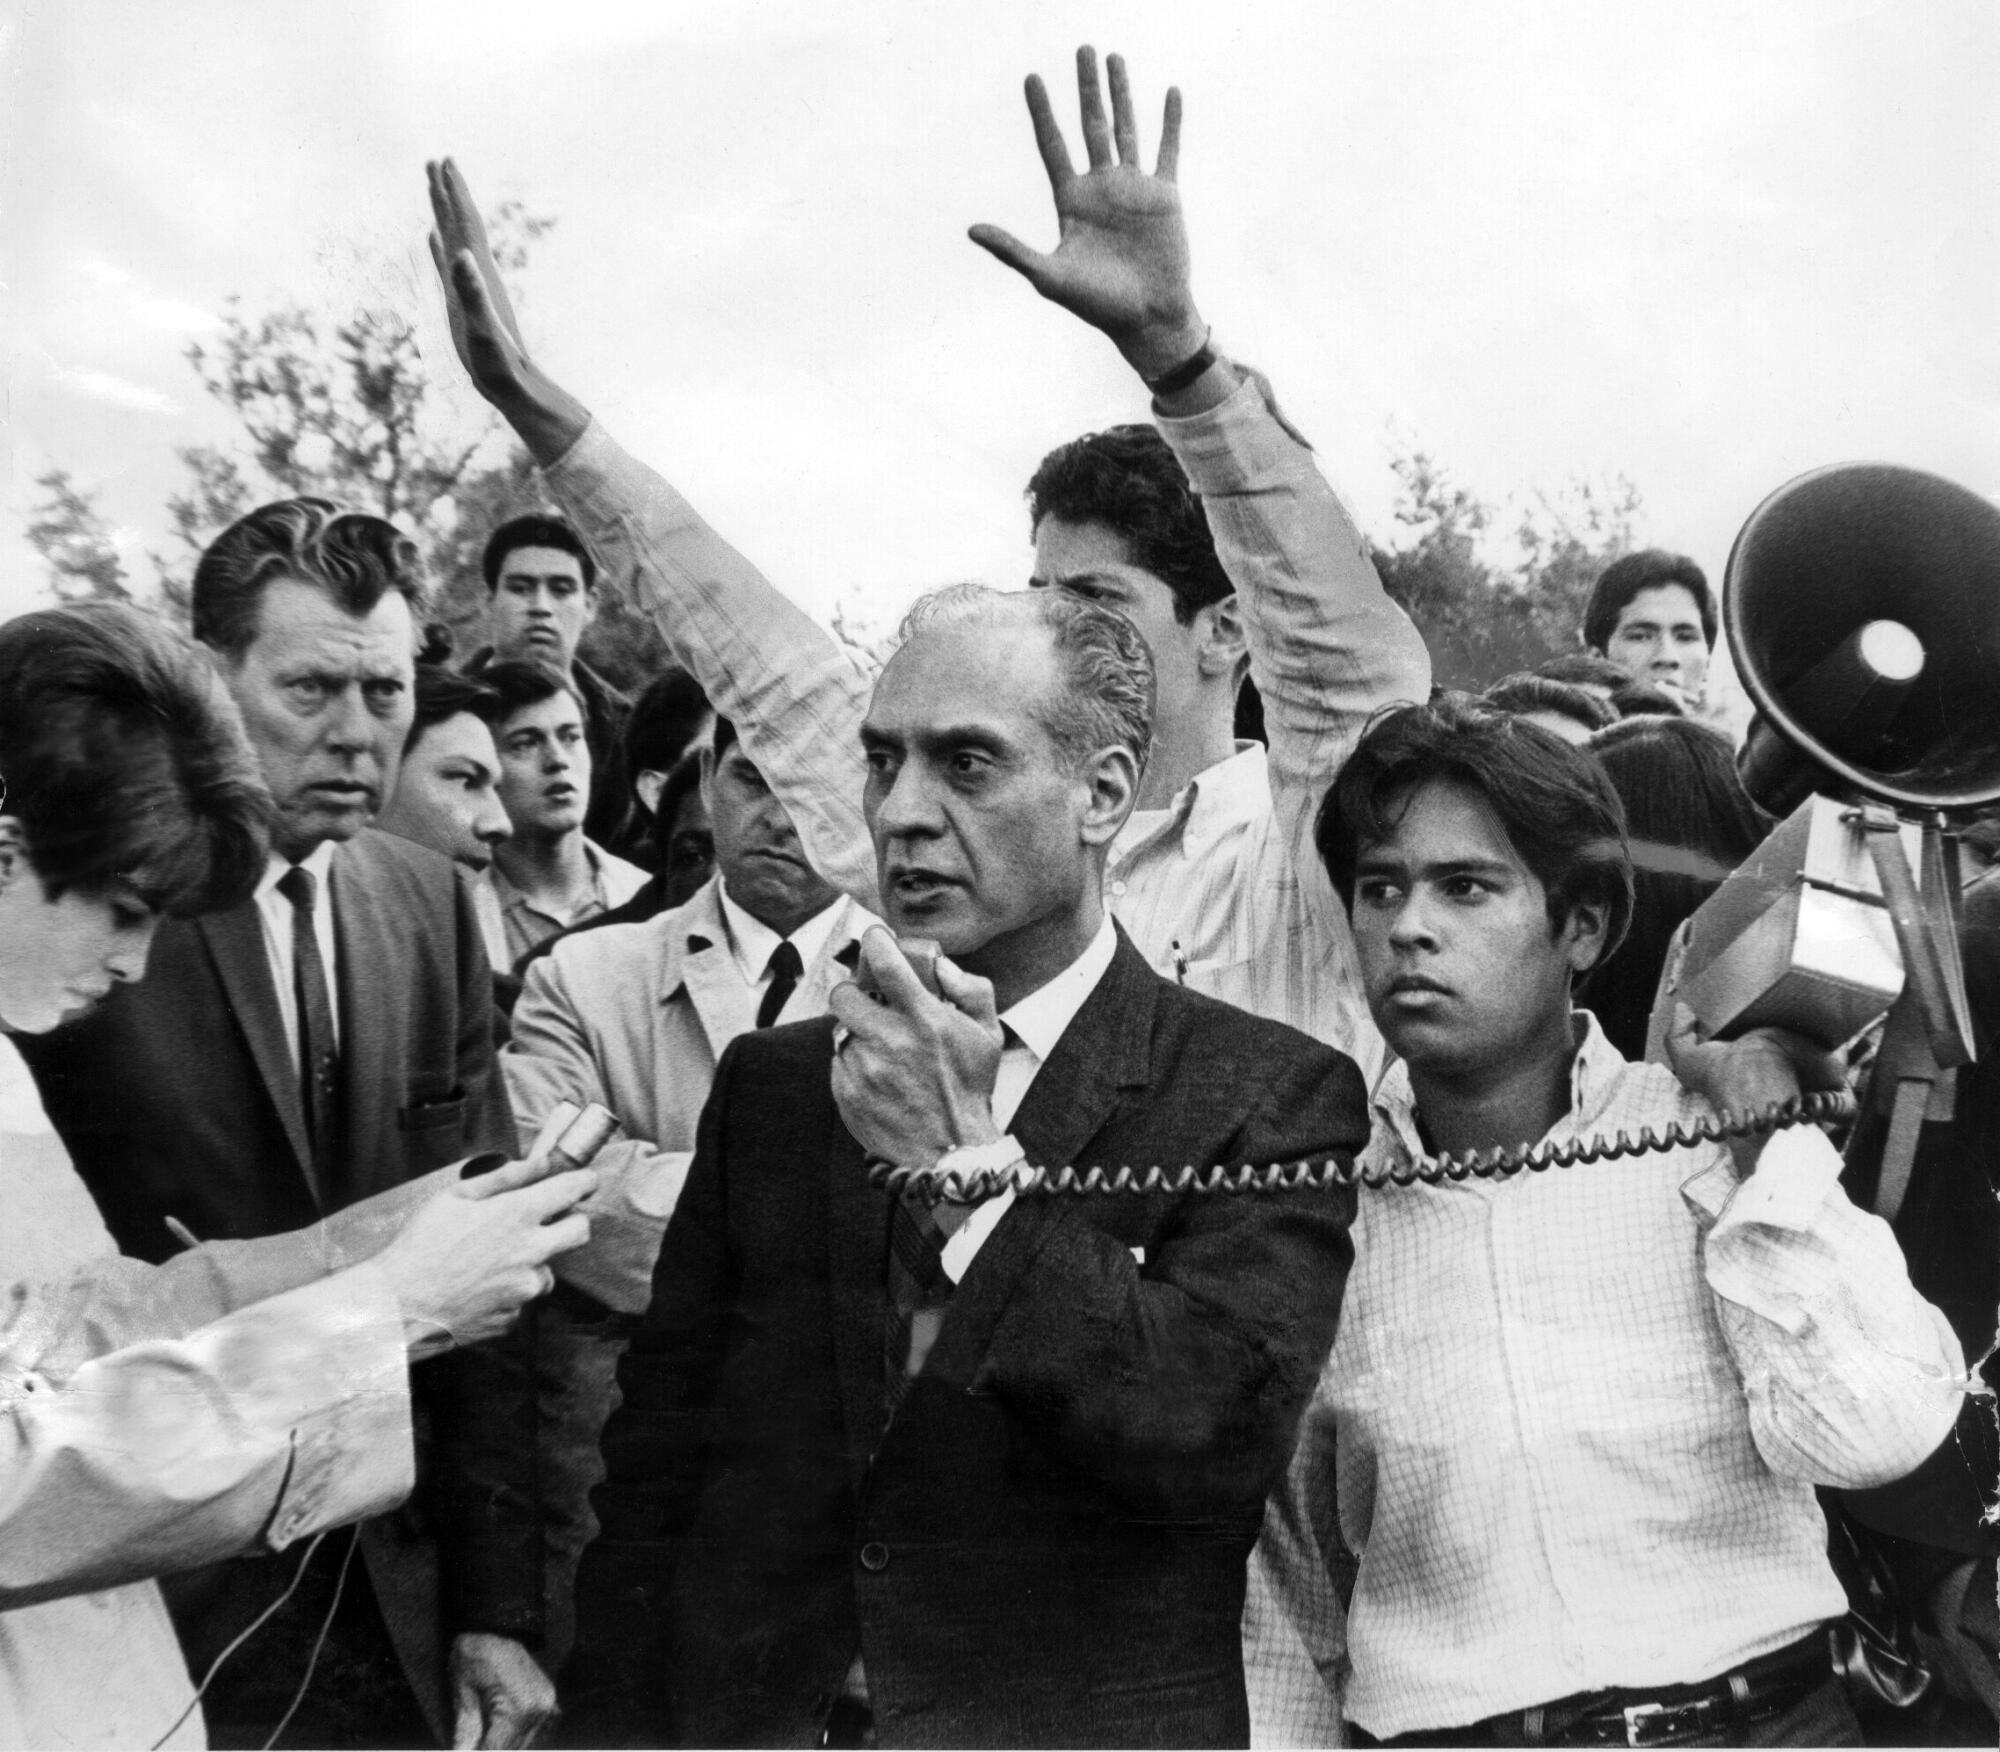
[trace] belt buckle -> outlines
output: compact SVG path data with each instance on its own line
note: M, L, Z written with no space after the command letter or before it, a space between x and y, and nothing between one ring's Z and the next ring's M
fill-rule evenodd
M1669 1706L1655 1701L1626 1707L1621 1711L1625 1729L1625 1743L1628 1748L1638 1748L1662 1743L1649 1736L1649 1729L1657 1718L1678 1712L1670 1711ZM1670 1734L1675 1730L1669 1723L1659 1723L1659 1728Z

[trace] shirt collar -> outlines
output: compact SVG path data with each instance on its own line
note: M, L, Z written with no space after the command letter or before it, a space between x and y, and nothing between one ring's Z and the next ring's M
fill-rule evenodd
M587 837L583 837L582 846L589 877L589 889L586 898L570 911L567 922L574 922L591 906L602 911L609 906L604 883L603 852ZM526 893L514 885L496 863L488 868L492 886L504 912L522 910L540 918L551 919L560 924L566 922L558 915L545 912L530 900Z
M1039 1061L1046 1061L1077 1013L1108 971L1116 949L1116 930L1107 911L1095 936L1079 957L1042 986L1000 1013L999 1020Z
M1592 1012L1573 1009L1571 1015L1581 1039L1570 1069L1570 1106L1550 1129L1550 1135L1584 1130L1610 1102L1629 1063L1603 1032ZM1394 1057L1378 1079L1371 1101L1377 1119L1412 1158L1423 1153L1415 1122L1414 1101L1406 1062Z
M769 926L754 918L729 894L725 880L717 874L716 890L731 951L746 985L755 985L765 975L771 956L781 940L790 940L798 952L802 967L810 968L826 947L838 921L840 903L837 898L782 939Z
M311 852L297 862L314 875L316 895L325 895L336 842L325 840L318 843ZM273 851L268 855L266 870L259 882L255 897L261 902L274 893L277 884L292 867L294 862Z
M1183 856L1193 856L1238 827L1269 812L1271 805L1266 748L1256 741L1240 741L1235 753L1203 770L1187 783L1163 810L1135 814L1122 836L1126 853L1166 831L1179 830Z

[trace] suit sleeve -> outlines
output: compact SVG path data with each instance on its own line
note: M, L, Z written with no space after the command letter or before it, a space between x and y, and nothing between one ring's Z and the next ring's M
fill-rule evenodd
M120 1258L54 1286L12 1285L0 1299L0 1611L207 1564L265 1544L278 1549L303 1536L386 1510L407 1496L413 1477L413 1448L400 1307L386 1284L367 1265L257 1303L178 1336L141 1335L146 1298L134 1295L134 1280L151 1269ZM171 1305L186 1310L198 1293L194 1275L183 1271ZM78 1350L106 1344L116 1335L123 1342L83 1359Z
M643 1314L650 1298L661 1239L688 1171L689 1152L660 1150L647 1138L622 1138L603 1148L595 1162L601 1183L585 1207L592 1227L588 1243L554 1262L557 1275L619 1314ZM546 954L530 966L513 1022L513 1036L501 1060L518 1130L524 1139L534 1137L558 1102L615 1106L604 1084L592 1038L573 985L567 956Z
M510 1334L417 1366L414 1376L433 1416L435 1465L427 1497L437 1520L444 1581L444 1626L448 1635L487 1631L537 1645L543 1633L543 1545L540 1526L539 1318L532 1306ZM462 1154L494 1150L514 1156L517 1139L492 1041L493 1010L491 974L468 888L456 881L452 888L459 974L457 1079L466 1096Z
M1144 1267L1117 1238L1090 1225L1075 1198L1018 1199L974 1261L954 1298L932 1365L970 1391L997 1395L1050 1446L1140 1512L1176 1519L1256 1513L1288 1462L1298 1420L1330 1345L1351 1250L1352 1190L1276 1195L1184 1197ZM1218 1160L1261 1164L1349 1155L1366 1140L1365 1109L1358 1075L1348 1060L1302 1042L1243 1097L1245 1118ZM974 1357L946 1340L959 1323L992 1334Z
M725 1049L701 1117L687 1181L667 1227L655 1272L650 1305L619 1372L622 1403L605 1428L605 1476L598 1507L606 1538L652 1540L667 1539L684 1527L700 1494L713 1433L713 1410L725 1347L726 1321L734 1300L737 1270L729 1239L724 1171L728 1110L735 1092L740 1043Z

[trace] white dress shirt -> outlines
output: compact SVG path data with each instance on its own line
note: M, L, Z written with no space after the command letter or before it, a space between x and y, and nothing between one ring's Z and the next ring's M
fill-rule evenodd
M1116 929L1107 913L1087 949L1061 973L999 1014L1006 1036L990 1104L995 1123L1006 1133L1038 1072L1082 1006L1109 969L1116 947ZM1011 1187L977 1204L964 1224L949 1237L942 1251L941 1262L947 1278L956 1285L1016 1197Z
M814 966L844 913L836 899L785 938L747 912L729 894L726 880L717 877L717 891L734 965L753 997L753 1010L759 1006L771 983L770 959L781 941L789 940L797 950L802 970Z
M299 1063L299 1027L294 962L294 903L276 887L293 863L273 852L254 896L262 925L267 960L272 974L292 1064ZM336 937L329 878L336 843L323 841L299 862L315 879L313 918L315 935L327 981L337 1049L342 1029Z
M1341 1325L1303 1440L1336 1446L1339 1524L1361 1564L1348 1619L1347 1715L1377 1737L1448 1728L1589 1690L1697 1682L1784 1646L1845 1610L1813 1485L1865 1486L1902 1476L1946 1439L1960 1405L1965 1363L1945 1318L1915 1294L1888 1225L1853 1208L1838 1185L1839 1159L1821 1132L1802 1126L1773 1136L1743 1183L1720 1143L1512 1176L1363 1191ZM1660 1066L1627 1063L1590 1018L1572 1072L1571 1110L1547 1134L1557 1141L1697 1119L1710 1110ZM1369 1165L1419 1153L1406 1067L1397 1064L1378 1090Z

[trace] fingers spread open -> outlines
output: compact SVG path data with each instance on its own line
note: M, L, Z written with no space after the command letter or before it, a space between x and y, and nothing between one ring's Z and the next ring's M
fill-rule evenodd
M1089 164L1093 169L1109 165L1112 161L1112 142L1101 90L1095 50L1086 44L1077 51L1077 72L1082 131Z
M1111 100L1113 133L1120 164L1137 168L1141 167L1140 151L1126 66L1122 55L1112 54L1106 58Z
M1170 87L1166 95L1161 140L1155 174L1161 179L1170 182L1176 180L1182 112L1182 98L1178 87Z
M1038 148L1053 189L1059 194L1074 177L1074 168L1045 86L1039 76L1031 74L1026 79L1024 89Z

